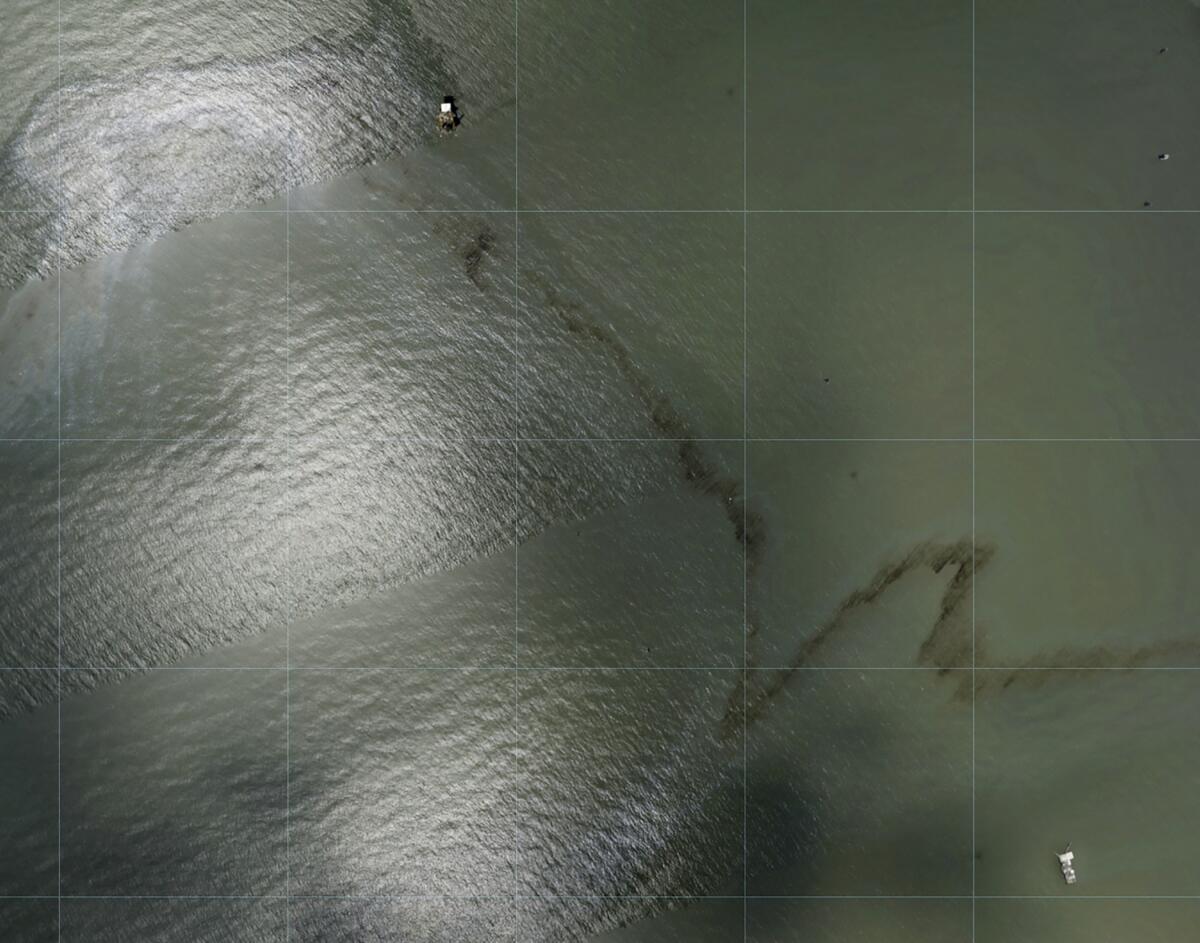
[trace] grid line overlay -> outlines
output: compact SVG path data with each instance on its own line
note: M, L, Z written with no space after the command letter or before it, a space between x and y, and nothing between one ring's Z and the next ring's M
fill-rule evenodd
M719 443L822 443L837 444L841 443L958 444L966 445L989 444L1200 444L1200 436L1152 437L955 437L816 437L812 436L732 437L615 437L593 436L558 437L441 437L400 435L376 438L366 437L341 438L317 436L307 437L308 441L324 441L340 445L401 444L449 445L464 444L553 443L631 443L668 444L674 442ZM152 437L131 435L102 437L0 436L1 444L40 443L98 444L103 443L139 443L168 445L214 443L241 444L295 441L303 437L272 436L218 437L193 436L173 437Z
M1200 895L1019 895L913 895L872 895L866 894L826 895L541 895L517 894L515 900L532 902L577 901L687 901L691 902L752 900L761 901L968 901L983 900L1014 901L1052 901L1068 903L1075 901L1173 901L1200 902ZM224 895L103 895L64 894L61 899L67 901L242 901L407 902L427 901L448 902L475 901L511 901L515 898L511 894L497 895L308 895L304 894ZM58 895L2 895L1 901L58 901Z
M63 377L62 360L63 337L62 324L62 238L55 247L57 330L57 369L56 412L57 416L56 525L56 650L57 670L56 677L57 797L56 820L56 870L57 874L56 939L61 943L63 922L63 771L62 758L63 736L63 642L62 611L62 435L63 431L62 400ZM65 191L65 177L62 147L62 0L56 0L56 71L55 126L59 208L59 218L56 225L65 229L68 203Z
M513 597L513 740L510 753L514 769L514 781L519 791L521 766L520 707L520 558L521 497L520 456L521 409L520 282L520 158L519 138L520 116L519 96L520 80L520 9L519 0L513 0L513 77L514 81L513 204L512 213L514 248L513 282L513 425L511 430L513 459L513 552L514 564ZM520 892L522 819L519 802L514 795L513 813L512 886L512 912L514 941L520 938L521 917Z
M749 852L748 814L749 808L748 748L749 664L749 544L747 536L749 515L748 428L748 225L748 135L749 113L748 78L749 32L749 0L743 0L743 63L742 182L742 395L742 479L743 483L742 522L742 573L743 607L742 641L743 653L742 696L742 920L743 943L747 943L749 924L748 884Z
M924 665L840 665L796 666L791 664L743 666L717 665L700 665L630 666L597 664L589 666L567 665L433 665L327 666L307 665L249 666L120 665L72 666L45 666L0 667L0 672L17 673L86 673L99 672L130 673L192 672L209 673L236 672L348 673L463 672L517 672L533 674L541 672L610 673L635 672L688 672L740 674L744 671L760 674L850 672L867 673L890 672L908 672L940 674L993 672L1003 674L1068 672L1073 673L1115 672L1120 673L1191 672L1200 671L1200 666L1172 665L1059 665L969 666L943 667Z
M971 3L972 125L971 209L962 210L751 210L748 205L748 0L743 0L743 205L741 209L685 210L576 210L522 209L519 205L519 97L514 100L514 207L510 210L291 210L291 156L283 210L237 210L232 212L283 215L285 238L285 392L287 415L283 437L72 437L63 435L63 389L62 250L56 246L58 326L57 403L57 437L0 437L0 442L57 442L57 663L51 667L0 667L0 671L51 671L57 674L58 801L57 822L57 895L1 895L0 900L55 900L58 908L58 936L61 941L63 900L223 900L284 901L288 904L287 933L290 940L292 900L488 900L490 896L404 895L387 897L292 895L290 867L290 677L292 671L511 671L513 676L513 759L520 759L520 677L522 672L579 671L740 671L743 679L743 893L739 896L661 895L529 895L520 893L520 805L514 804L513 903L516 919L521 900L742 900L744 941L748 938L748 900L971 900L973 941L975 937L975 905L978 900L1162 900L1200 901L1200 895L979 895L976 886L976 801L975 672L1198 671L1200 666L982 666L977 664L975 593L971 596L971 665L949 670L971 672L971 895L749 895L748 890L748 742L746 700L749 679L758 671L943 671L925 666L750 666L748 646L749 606L746 552L743 546L743 664L739 666L615 666L566 667L520 664L520 447L526 442L671 442L666 438L572 437L522 437L520 405L520 217L525 214L635 215L646 214L742 214L743 426L741 438L697 437L698 442L741 442L743 454L743 522L745 526L749 499L748 445L752 442L947 442L971 445L972 573L976 568L976 448L979 443L1200 442L1200 437L987 437L976 434L976 214L1103 214L1114 213L1197 214L1200 210L991 210L975 208L975 2ZM514 633L512 666L348 667L294 666L291 662L291 528L293 510L290 499L292 431L290 403L290 214L462 214L511 213L514 225L513 371L514 379L514 421L512 438L386 437L385 442L510 442L513 450ZM285 443L284 490L288 528L286 573L285 662L280 667L74 666L65 663L62 612L63 526L63 443L122 441L176 443L211 441L276 441ZM64 895L62 877L63 852L63 679L74 671L278 671L283 670L285 685L285 746L286 754L285 831L287 840L285 895L206 896L198 895ZM750 437L748 422L748 228L753 214L971 214L971 436L938 438ZM58 84L56 137L59 168L60 225L65 226L68 207L62 159L62 0L58 1ZM514 74L519 88L519 0L514 0ZM41 211L0 210L4 213L37 213ZM287 141L291 146L293 130L289 121ZM289 26L293 11L288 0Z
M971 895L971 941L976 941L977 882L976 779L976 674L977 656L976 599L977 552L976 485L977 420L976 411L976 149L976 0L971 0L971 276L971 530L971 569L972 579L971 602Z
M1200 214L1200 209L1157 209L1019 208L1015 209L997 208L960 209L952 208L923 209L851 208L846 209L760 208L601 208L577 209L542 207L532 207L512 209L484 208L443 209L433 208L303 208L282 209L244 207L221 209L219 216L242 215L433 215L684 215L853 215L1045 215L1049 214L1070 215L1193 215ZM52 212L44 209L0 209L0 215L19 215L52 217ZM200 207L179 211L196 217L197 224L210 218L210 208Z
M285 940L290 943L292 937L291 824L291 683L291 627L293 582L292 577L292 538L293 512L291 497L292 436L291 385L290 227L293 166L294 103L290 94L287 105L287 123L284 155L285 189L284 233L285 253L284 291L285 295L285 339L284 368L285 416L284 421L285 437L283 480L285 527L284 606L285 626L284 711L285 769L284 866L285 888ZM294 29L292 0L286 0L286 23L287 27L285 65L289 89L292 85L292 43Z

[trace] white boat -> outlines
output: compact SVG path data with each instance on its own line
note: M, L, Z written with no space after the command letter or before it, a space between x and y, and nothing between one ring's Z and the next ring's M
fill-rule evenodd
M444 134L452 132L461 123L461 115L452 96L446 96L440 106L440 110L437 116L436 123L439 130Z
M1074 856L1069 843L1065 851L1056 855L1059 861L1063 876L1067 885L1072 885L1076 883L1076 873L1073 864Z

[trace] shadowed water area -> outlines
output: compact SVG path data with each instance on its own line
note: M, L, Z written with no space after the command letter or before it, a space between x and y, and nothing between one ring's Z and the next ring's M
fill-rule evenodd
M1200 62L1200 11L1159 0L1133 18L1115 5L1018 4L1008 13L945 2L877 11L864 4L605 4L491 3L145 5L109 0L83 9L17 3L6 10L0 143L0 555L0 937L6 940L835 941L1184 940L1200 920L1200 876L1190 848L1199 765L1195 565L1196 382L1172 350L1189 345L1191 215L1082 218L958 213L973 206L1143 202L1189 208L1190 183L1098 160L1067 187L1056 167L1117 113L1098 109L1064 130L1049 115L1008 124L1064 66L1036 58L1036 25L1049 16L1085 70L1146 54L1116 88L1161 102L1163 130ZM1015 151L1059 132L1049 163L1017 174ZM465 111L461 129L440 138L430 118L449 91ZM923 213L744 214L746 208L922 209ZM1072 841L1082 882L1066 888L1052 856ZM1144 340L1134 311L1152 312L1159 340ZM972 188L971 123L982 146ZM1023 61L1020 84L996 79Z

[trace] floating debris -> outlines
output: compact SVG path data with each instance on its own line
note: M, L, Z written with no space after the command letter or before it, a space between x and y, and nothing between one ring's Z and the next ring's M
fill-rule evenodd
M1158 160L1165 161L1170 159L1170 154L1166 152L1158 154Z

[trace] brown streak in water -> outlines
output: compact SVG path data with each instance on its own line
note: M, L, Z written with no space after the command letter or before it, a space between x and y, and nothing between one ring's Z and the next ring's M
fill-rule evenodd
M482 276L481 269L484 258L490 253L495 244L495 235L489 228L484 228L459 250L467 276L479 290L485 290L485 282Z
M994 548L982 545L973 551L971 541L967 539L950 544L925 542L912 549L900 560L881 567L867 585L845 597L828 620L810 637L803 641L788 666L769 673L765 682L758 684L740 681L731 695L721 728L727 736L736 735L742 726L744 712L746 723L753 723L800 670L807 667L843 627L848 616L859 608L873 604L892 586L910 572L925 567L937 573L954 566L954 573L939 605L939 615L919 650L918 661L921 665L946 669L970 663L970 638L959 631L962 603L968 598L975 577L993 558Z
M1193 664L1200 659L1200 642L1181 640L1169 640L1140 647L1126 652L1119 652L1103 646L1083 648L1061 648L1054 651L1036 655L1010 667L986 669L976 673L975 693L999 693L1012 687L1019 682L1026 687L1039 687L1053 678L1061 678L1064 674L1080 677L1097 670L1125 670L1143 667L1154 661L1172 659L1184 663Z
M668 397L653 384L638 366L628 349L612 329L597 324L587 318L581 305L564 297L538 273L523 274L523 281L538 287L544 302L568 331L604 348L627 383L644 406L654 427L664 439L677 440L677 457L684 480L690 487L718 499L738 541L745 553L747 600L753 599L752 589L757 578L763 554L765 525L761 515L749 507L736 480L722 475L708 461L688 422L676 409ZM748 607L745 631L750 638L756 634L758 616Z
M721 725L723 735L730 739L761 717L774 699L839 633L851 612L877 602L887 590L907 574L924 567L937 574L952 566L953 573L939 605L937 618L917 651L916 666L940 669L939 675L980 664L984 659L986 634L962 626L976 577L995 558L996 546L964 539L951 543L921 542L899 560L881 567L866 586L849 594L815 634L802 642L788 666L772 672L762 685L740 678L730 697ZM689 425L667 397L646 376L615 332L588 319L581 305L564 297L539 274L527 273L522 280L539 288L546 305L569 332L604 348L647 411L654 428L666 439L678 440L678 463L688 486L718 498L745 554L747 667L753 668L759 620L752 601L765 550L766 523L760 513L749 507L737 481L720 475L709 463ZM1101 647L1082 649L1065 648L1025 660L1008 672L991 670L963 673L954 697L969 702L981 692L1002 692L1018 682L1038 686L1055 672L1020 670L1034 668L1084 671L1097 668L1136 668L1160 657L1185 655L1200 659L1200 643L1170 640L1120 653Z

